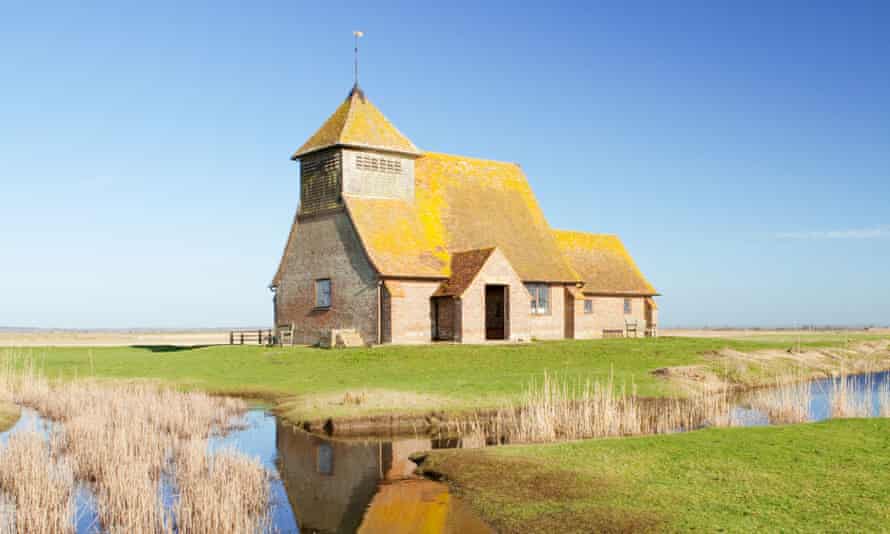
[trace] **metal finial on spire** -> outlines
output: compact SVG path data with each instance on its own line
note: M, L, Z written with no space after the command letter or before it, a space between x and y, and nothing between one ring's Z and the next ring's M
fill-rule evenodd
M358 89L358 42L359 38L363 37L364 33L361 31L354 31L353 34L355 39L354 56L354 86Z

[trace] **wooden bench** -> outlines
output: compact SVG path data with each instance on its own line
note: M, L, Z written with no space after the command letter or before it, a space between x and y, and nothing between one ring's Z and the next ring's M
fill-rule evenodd
M602 338L621 338L625 337L625 331L621 329L604 329L602 332Z
M638 320L625 320L625 329L627 337L631 337L631 334L633 334L633 337L639 337Z
M295 345L294 335L295 325L293 323L289 324L277 325L276 332L277 330L275 343L281 346L288 345Z

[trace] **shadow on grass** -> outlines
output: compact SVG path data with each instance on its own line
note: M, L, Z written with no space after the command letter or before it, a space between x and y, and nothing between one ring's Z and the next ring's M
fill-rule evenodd
M203 345L184 346L168 345L131 345L130 348L146 350L158 353L173 352L188 351L205 348L212 345Z

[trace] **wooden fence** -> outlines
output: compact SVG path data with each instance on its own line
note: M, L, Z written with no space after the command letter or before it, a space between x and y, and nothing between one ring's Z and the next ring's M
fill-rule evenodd
M272 329L258 329L256 330L232 330L229 334L229 344L232 345L238 344L242 345L246 344L267 345L271 345L274 341Z

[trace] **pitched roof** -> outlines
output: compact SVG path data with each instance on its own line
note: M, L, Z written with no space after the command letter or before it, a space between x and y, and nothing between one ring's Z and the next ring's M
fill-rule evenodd
M561 255L551 230L520 167L515 164L433 153L425 153L415 161L415 201L364 198L344 195L344 201L373 264L385 276L451 277L451 252L495 247L500 248L522 280L530 281L574 282L580 280Z
M433 293L432 297L445 296L452 296L457 297L461 296L472 283L478 273L482 268L495 249L493 248L487 248L453 253L451 257L451 277L442 283L438 289Z
M582 291L589 294L608 294L657 295L657 291L646 279L618 237L614 235L598 234L560 230L554 230L553 233L561 251L584 283Z
M312 152L335 146L350 146L416 155L420 153L416 146L393 126L380 111L365 96L362 90L355 86L345 100L318 130L291 156L294 160Z

